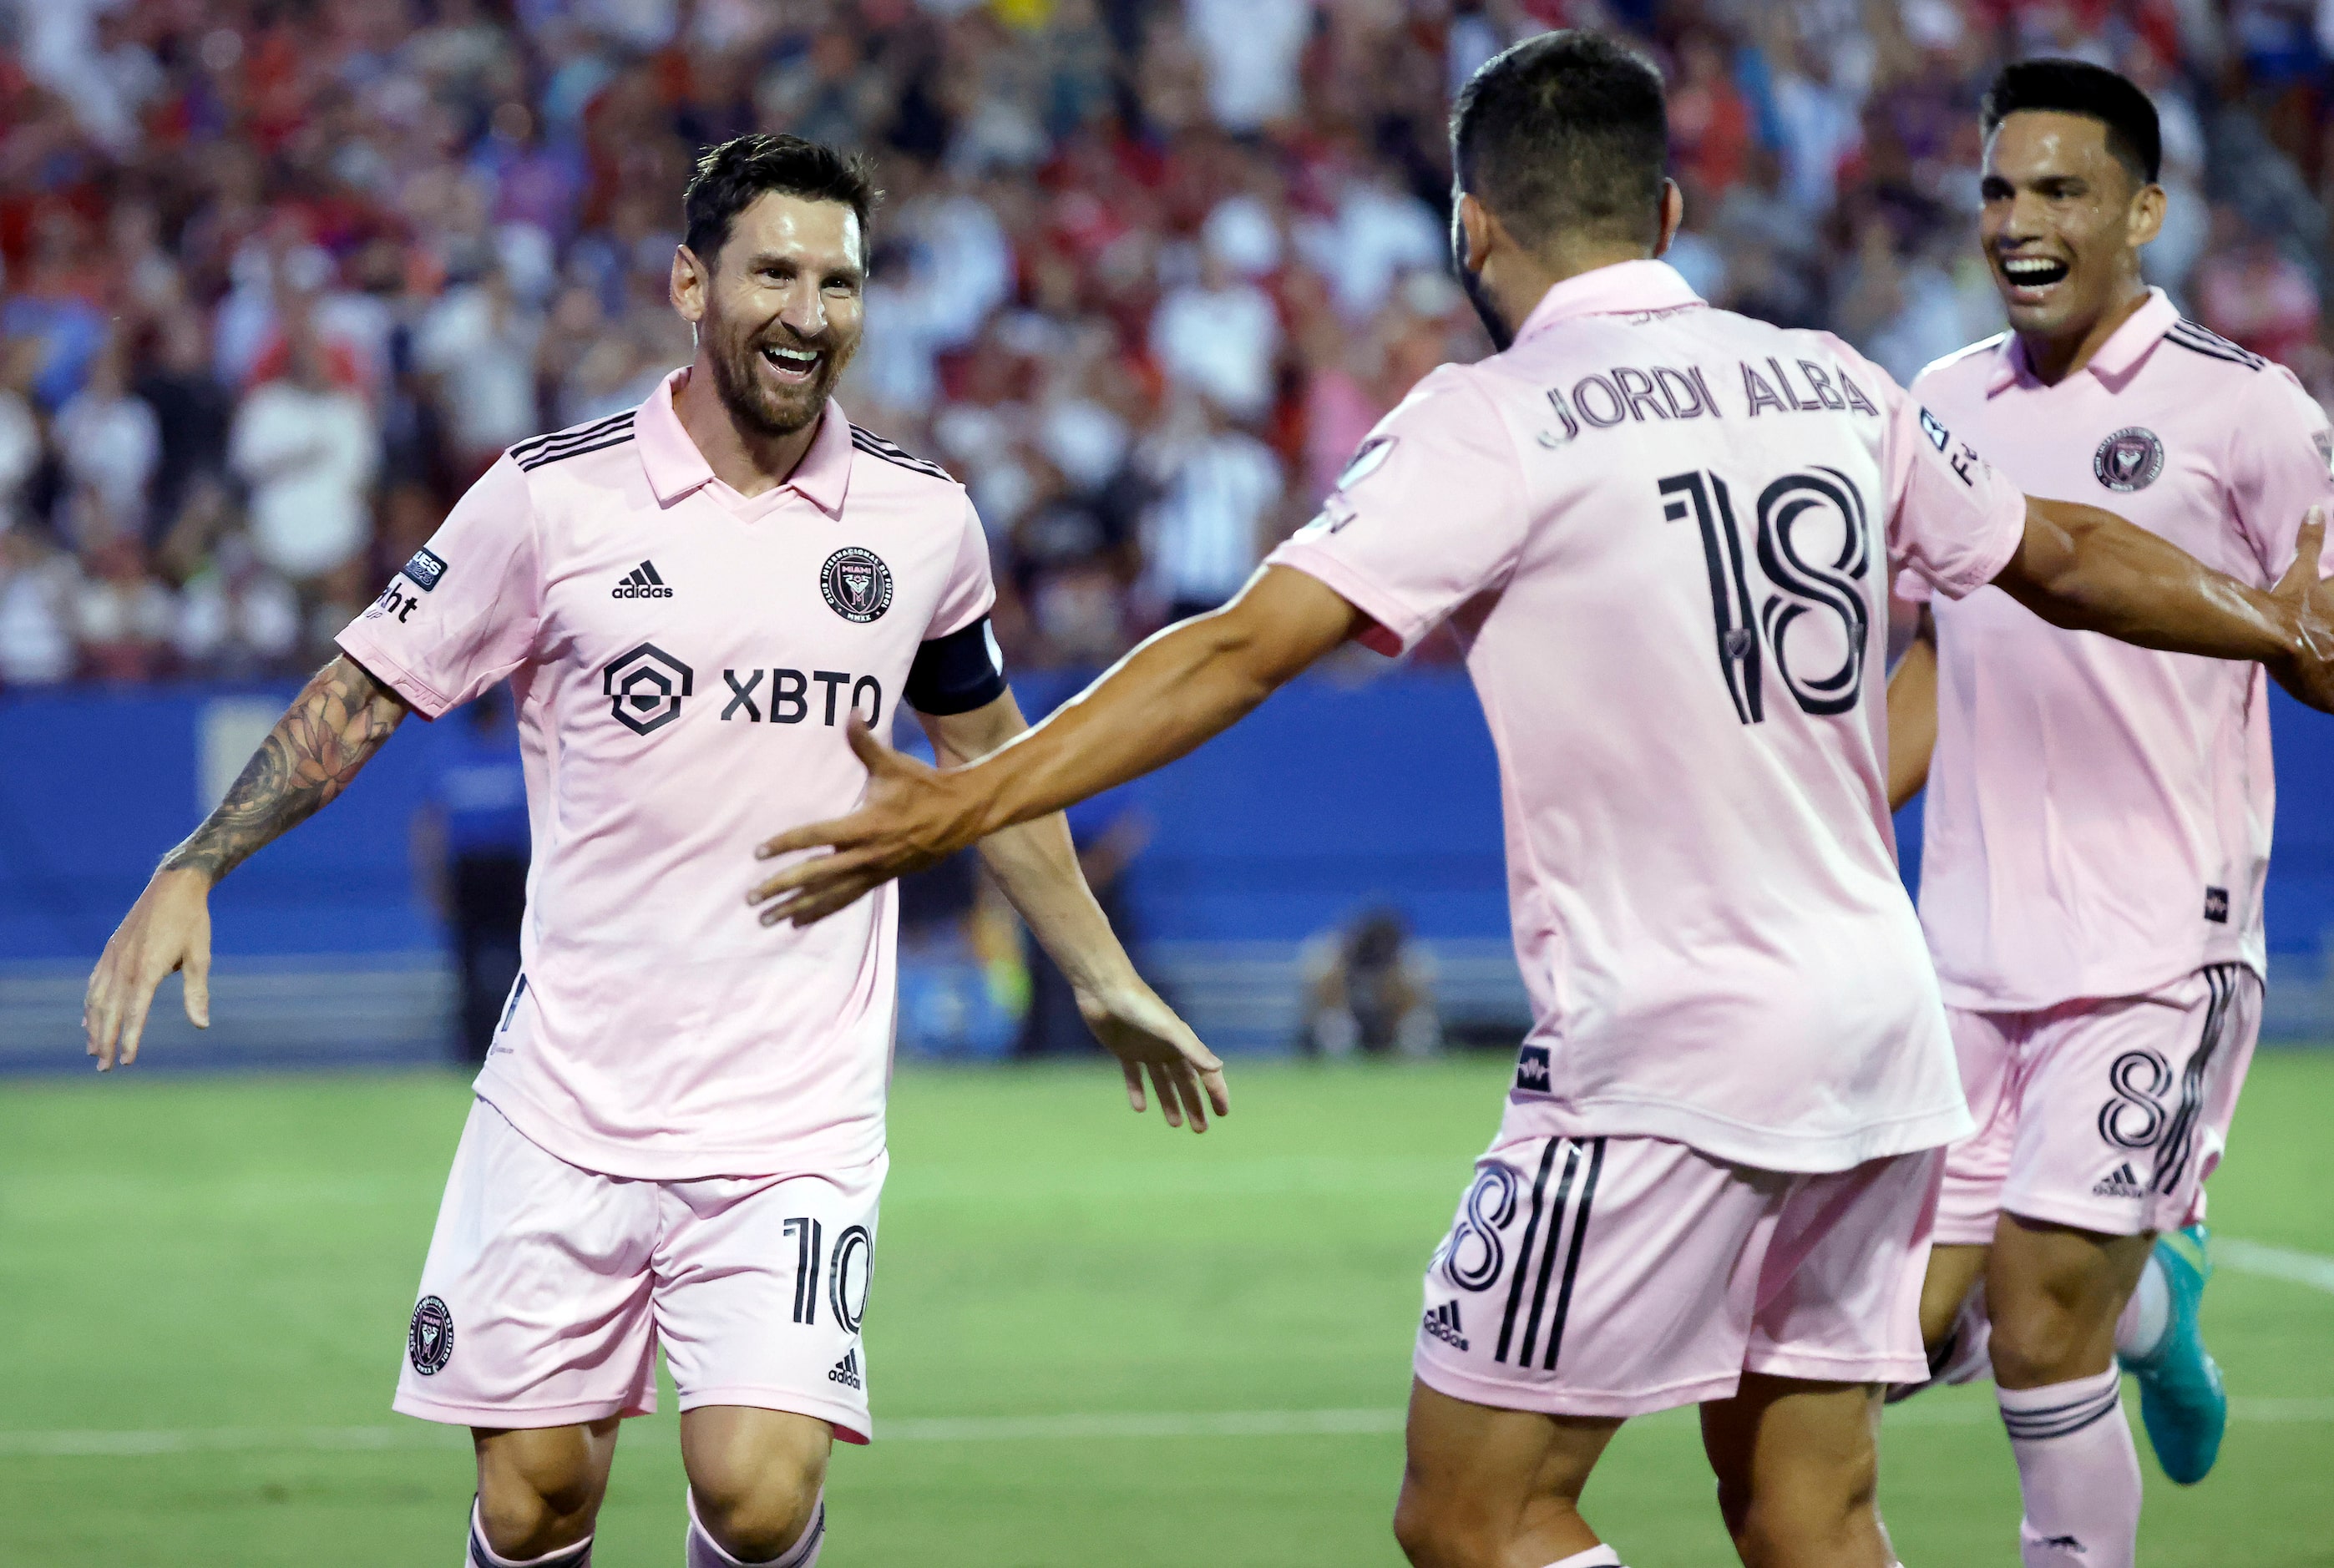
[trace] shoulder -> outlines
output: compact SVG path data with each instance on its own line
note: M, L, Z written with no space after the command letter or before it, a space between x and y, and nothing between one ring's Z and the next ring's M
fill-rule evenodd
M2163 344L2227 369L2217 373L2258 375L2271 369L2271 362L2183 316L2164 334ZM2190 371L2199 369L2192 360L2176 361Z
M508 449L505 457L519 472L531 475L538 470L628 444L634 439L635 408L619 413L519 442Z
M943 493L960 496L964 487L941 466L917 456L868 429L852 423L849 428L858 469L873 474L880 484L901 486L923 499L938 500Z
M1970 380L1982 381L1990 375L1994 358L2011 336L2006 331L1973 343L1932 361L1915 376L1909 390L1919 395L1933 387L1953 388Z

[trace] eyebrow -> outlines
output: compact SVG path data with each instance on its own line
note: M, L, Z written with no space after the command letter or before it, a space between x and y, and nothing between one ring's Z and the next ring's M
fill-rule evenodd
M790 253L771 252L756 254L745 264L748 272L757 272L780 267L788 267L797 272L816 271L828 277L842 277L855 282L864 281L864 267L857 262L844 263L835 266L825 267L806 264L805 258Z

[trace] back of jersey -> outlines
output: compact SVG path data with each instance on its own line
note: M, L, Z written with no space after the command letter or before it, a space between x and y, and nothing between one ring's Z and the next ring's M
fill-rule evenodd
M1508 1111L1511 1132L1658 1135L1767 1169L1827 1170L1949 1140L1966 1122L1932 970L1895 867L1885 795L1885 611L1892 555L1957 596L1996 575L2021 536L2024 501L1879 371L1836 341L1711 310L1664 264L1642 261L1586 274L1552 289L1505 354L1435 373L1372 435L1316 524L1273 557L1320 578L1378 621L1384 648L1405 647L1446 616L1458 627L1501 760L1514 932L1537 1015Z

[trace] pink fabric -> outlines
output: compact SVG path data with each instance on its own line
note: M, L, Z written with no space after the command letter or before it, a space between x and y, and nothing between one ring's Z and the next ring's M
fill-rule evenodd
M2157 652L2050 627L1998 591L1934 606L1939 640L1938 736L1927 791L1921 913L1948 1002L1979 1011L2032 1011L2072 998L2137 996L2220 961L2264 966L2262 906L2274 803L2265 675L2257 666ZM2265 587L2285 572L2307 507L2334 502L2334 433L2290 370L2233 357L2184 323L2160 292L2113 336L2086 370L2049 388L2033 380L2012 338L1978 346L1929 369L1915 393L2031 493L2107 507L2239 580ZM2115 470L2117 438L2132 473ZM1905 581L1907 596L1925 597L1922 582Z
M889 1160L829 1174L661 1182L607 1177L560 1160L523 1135L488 1101L475 1101L450 1172L417 1294L450 1344L432 1371L409 1350L393 1403L399 1412L448 1424L537 1429L656 1411L655 1352L661 1346L683 1409L728 1403L796 1412L830 1422L844 1441L867 1441L866 1352L857 1328L867 1304L880 1193Z
M2071 1562L2090 1568L2133 1568L2142 1499L2142 1480L2135 1441L2120 1404L2120 1371L2113 1366L2094 1376L2029 1390L1997 1389L1997 1399L2020 1474L2023 1508L2019 1532L2022 1568L2063 1568Z
M1372 646L1398 651L1447 618L1461 637L1501 763L1514 935L1536 1018L1501 1136L1632 1134L1667 1138L1767 1170L1835 1170L1945 1142L1967 1130L1932 968L1895 868L1885 793L1883 684L1888 558L1905 559L1951 593L1989 582L2022 537L2024 499L1870 364L1828 335L1782 330L1706 307L1665 264L1640 261L1593 271L1553 288L1504 355L1434 372L1378 426L1316 520L1269 559L1315 576L1373 618Z
M1538 1137L1496 1145L1481 1160L1450 1234L1428 1268L1413 1369L1421 1380L1451 1396L1499 1408L1615 1419L1733 1396L1743 1371L1828 1381L1905 1381L1927 1375L1917 1314L1942 1155L1936 1150L1888 1158L1845 1172L1794 1175L1733 1167L1675 1141L1617 1137L1580 1140Z
M992 601L985 536L961 486L868 448L834 405L794 479L750 502L715 480L672 411L673 379L640 409L632 437L573 438L569 455L526 469L507 455L462 499L429 546L443 571L426 592L406 574L340 638L345 650L431 717L509 676L517 699L534 839L522 978L477 1087L530 1138L564 1160L612 1175L670 1178L856 1168L879 1155L895 1005L895 895L888 889L806 931L761 928L743 894L766 867L752 859L754 846L789 824L847 813L862 795L865 775L844 737L849 712L890 724L920 642L969 625ZM651 567L667 592L640 589Z
M2066 1003L2034 1014L1990 1014L1948 1009L1964 1087L1979 1130L1949 1150L1937 1235L1940 1245L1988 1245L2001 1212L2113 1236L2175 1229L2203 1217L2204 1183L2219 1162L2260 1030L2262 986L2258 976L2238 965L2189 976L2144 996Z

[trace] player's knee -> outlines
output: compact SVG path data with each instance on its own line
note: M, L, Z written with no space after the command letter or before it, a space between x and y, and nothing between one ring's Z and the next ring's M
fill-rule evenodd
M524 1560L558 1551L591 1534L605 1483L579 1442L572 1455L546 1444L523 1451L493 1453L484 1457L479 1467L478 1511L487 1543L497 1554Z
M1393 1526L1397 1543L1413 1568L1487 1568L1500 1561L1500 1544L1488 1527L1482 1509L1470 1507L1463 1499L1433 1490L1413 1476L1406 1476L1397 1500Z
M2112 1332L2113 1314L2091 1309L2077 1292L2049 1289L2049 1282L2039 1282L2035 1288L2003 1294L2004 1299L1990 1305L1992 1333L1989 1351L1997 1383L2012 1388L2040 1386L2063 1380L2088 1345Z
M788 1466L773 1466L748 1475L718 1475L691 1482L697 1516L707 1534L730 1555L747 1563L765 1562L783 1555L799 1541L815 1518L823 1476Z
M1824 1465L1798 1467L1787 1486L1769 1486L1753 1495L1748 1487L1733 1490L1722 1481L1720 1499L1722 1513L1744 1562L1751 1568L1778 1568L1816 1561L1830 1561L1855 1543L1876 1533L1877 1454L1867 1452L1840 1457Z

